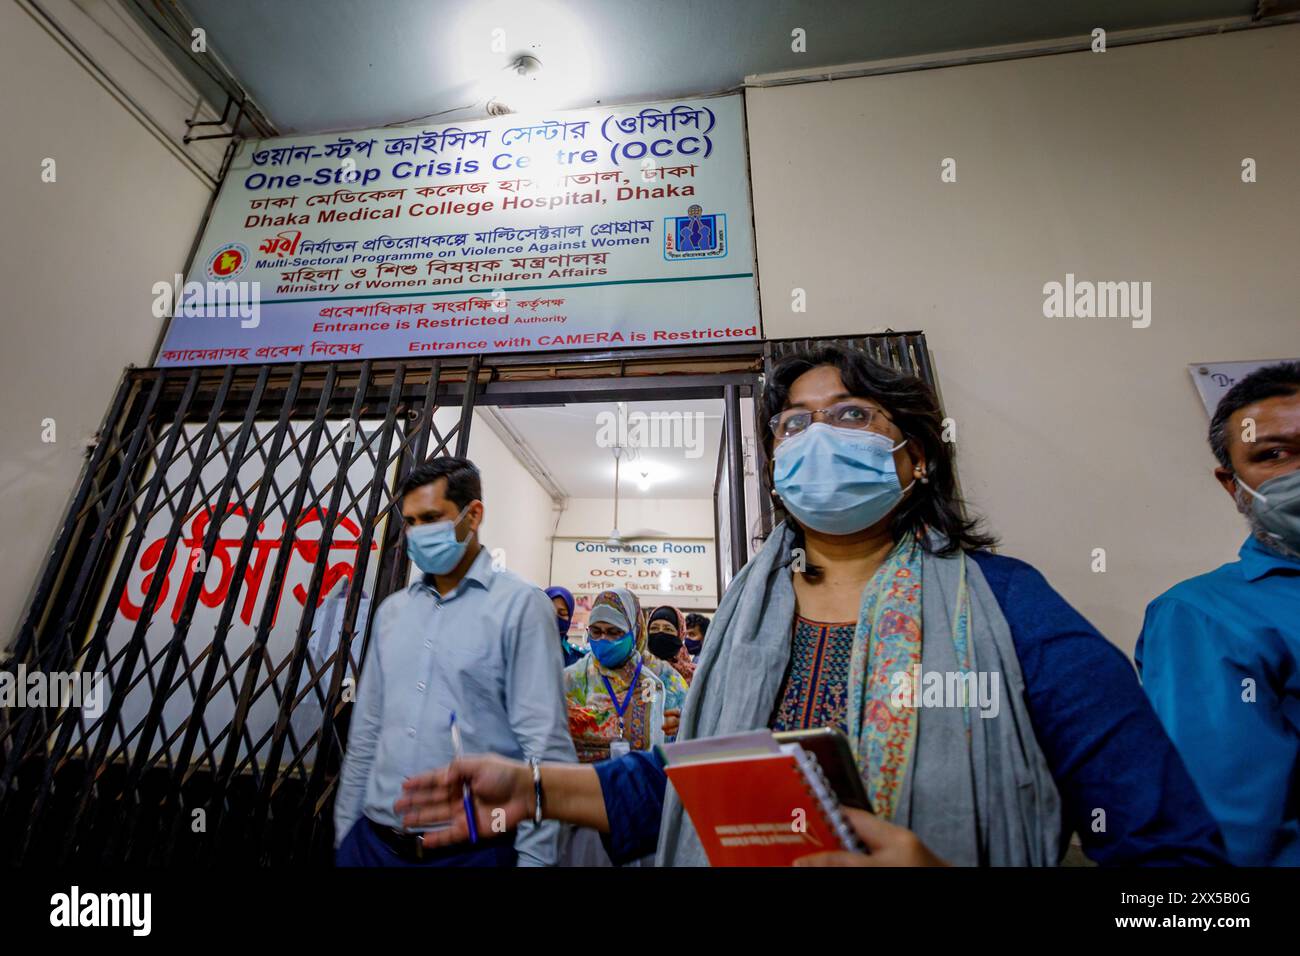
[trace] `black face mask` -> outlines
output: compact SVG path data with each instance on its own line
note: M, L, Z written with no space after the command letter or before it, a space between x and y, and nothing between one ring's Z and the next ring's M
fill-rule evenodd
M681 639L668 633L659 632L648 634L648 648L657 658L667 661L672 661L677 657L682 645Z
M688 638L684 641L688 653L693 656L697 656L700 652L702 645L702 640L696 640Z

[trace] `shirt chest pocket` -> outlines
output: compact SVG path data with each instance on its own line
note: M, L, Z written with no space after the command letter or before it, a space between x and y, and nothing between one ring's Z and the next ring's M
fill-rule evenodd
M466 712L466 719L473 719L470 715L476 712L495 715L503 713L505 709L505 680L504 667L497 654L489 652L468 653L462 647L447 650L442 661L435 662L435 669L440 671L445 683L445 688L453 702Z

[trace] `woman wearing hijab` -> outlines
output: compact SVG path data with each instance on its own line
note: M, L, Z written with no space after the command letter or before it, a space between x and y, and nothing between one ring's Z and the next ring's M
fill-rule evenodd
M1223 839L1139 685L1131 664L1028 564L987 550L992 542L965 514L957 497L953 452L936 399L927 384L879 365L857 350L829 347L785 359L767 378L763 400L769 427L765 443L774 490L788 516L729 585L713 620L680 724L681 740L770 728L832 725L846 734L875 813L846 812L869 854L835 852L804 859L804 865L1056 865L1075 831L1093 862L1116 865L1225 865ZM483 820L504 805L511 820L538 813L605 831L613 859L658 845L658 865L707 865L702 846L654 755L635 753L591 768L523 764L486 756L412 778L396 808L412 823L452 819L451 829L424 839L429 847L463 841L466 825L456 821L462 780L472 784ZM932 677L951 687L953 677L975 692L954 700L931 696Z
M695 671L695 666L685 645L686 626L684 617L679 609L665 605L656 609L649 617L647 646L651 654L673 667L689 686Z
M559 633L564 666L567 667L582 658L584 652L570 644L567 638L575 605L574 597L570 591L563 587L556 586L547 588L545 592L555 606L557 628Z
M673 739L687 685L670 665L647 652L647 629L637 598L626 588L604 591L595 598L588 621L588 653L563 672L571 735L580 761L587 764L635 752L645 754L656 744ZM580 827L571 833L561 859L565 866L653 865L653 847L645 847L639 854L612 859L595 827Z
M581 762L592 762L634 751L645 751L667 739L662 725L672 716L669 711L680 711L688 687L670 665L646 652L647 632L637 597L625 588L602 591L594 600L588 622L589 652L564 670L564 685L569 708L570 731Z

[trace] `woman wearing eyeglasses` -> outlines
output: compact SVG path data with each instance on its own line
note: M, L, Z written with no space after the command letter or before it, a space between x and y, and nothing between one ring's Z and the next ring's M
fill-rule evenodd
M671 730L680 712L688 686L670 665L647 652L647 630L637 597L624 587L602 591L594 600L588 620L588 654L564 670L564 686L568 707L570 730L580 762L592 762L620 756L631 751L645 751L666 740L664 726L667 721Z
M646 620L636 596L624 587L603 591L594 599L588 621L588 654L564 669L563 678L570 732L580 762L608 761L634 752L644 755L656 744L673 740L688 685L669 664L649 652ZM646 845L636 857L611 858L594 827L581 827L570 834L562 856L562 866L653 865L653 846Z
M825 853L804 861L812 865L1055 865L1076 831L1091 859L1102 864L1219 864L1225 862L1220 834L1143 694L1129 662L1026 563L988 551L992 541L962 512L938 403L925 383L880 366L855 350L827 348L785 360L774 370L762 399L770 419L766 443L774 490L787 517L729 586L714 619L682 717L679 740L762 729L834 726L847 735L875 814L848 813L869 854ZM411 780L397 808L412 820L453 818L460 779L470 779L479 800L517 814L581 821L606 833L611 856L636 853L657 842L659 865L705 865L701 843L675 795L662 789L662 771L653 755L637 754L590 768L532 767L494 758L471 760ZM436 846L456 839L463 825L429 841Z

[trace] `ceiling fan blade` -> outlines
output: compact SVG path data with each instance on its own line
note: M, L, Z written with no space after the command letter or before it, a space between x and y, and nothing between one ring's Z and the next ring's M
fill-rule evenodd
M669 533L661 529L647 528L644 528L633 531L621 533L621 538L628 539L658 538L664 539L673 537Z

